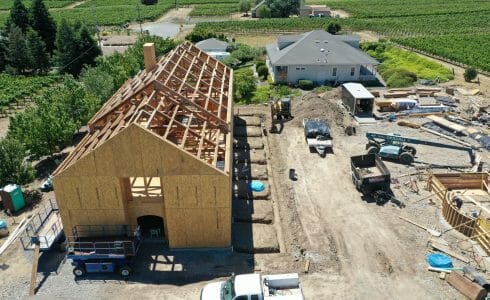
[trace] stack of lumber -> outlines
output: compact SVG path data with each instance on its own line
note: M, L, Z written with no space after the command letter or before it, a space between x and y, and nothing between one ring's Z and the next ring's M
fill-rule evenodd
M384 98L397 98L408 97L409 93L410 92L401 91L397 91L395 92L388 92L384 94Z
M458 134L465 135L467 134L467 128L464 126L457 124L446 119L438 116L432 115L426 117L435 123L453 132Z

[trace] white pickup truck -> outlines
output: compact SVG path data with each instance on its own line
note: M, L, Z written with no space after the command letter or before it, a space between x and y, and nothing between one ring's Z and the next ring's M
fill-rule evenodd
M300 286L298 274L293 273L289 274L266 275L254 274L233 275L225 281L207 284L201 291L201 300L304 300L303 294Z
M325 121L318 119L304 119L303 122L305 138L308 145L310 149L314 148L322 157L326 155L327 148L332 148L332 139L329 125Z

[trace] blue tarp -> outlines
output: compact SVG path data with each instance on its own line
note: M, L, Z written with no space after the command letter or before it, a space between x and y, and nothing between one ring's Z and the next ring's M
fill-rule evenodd
M0 220L0 229L4 229L7 228L7 224L4 220Z
M262 182L258 181L253 181L250 183L250 187L252 191L256 192L260 192L264 190L265 189L265 185Z
M452 268L453 266L452 259L449 257L441 253L435 253L427 256L427 262L428 262L430 266L438 268Z

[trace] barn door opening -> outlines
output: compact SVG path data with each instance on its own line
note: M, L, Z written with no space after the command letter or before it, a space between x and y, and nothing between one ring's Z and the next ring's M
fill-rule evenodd
M152 239L165 239L164 232L164 227L163 218L158 216L152 215L144 215L146 216L141 216L137 218L137 223L140 228L140 233L143 238Z

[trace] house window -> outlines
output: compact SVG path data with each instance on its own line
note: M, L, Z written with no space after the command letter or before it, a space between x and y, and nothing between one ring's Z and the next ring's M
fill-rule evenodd
M355 75L355 69L353 66L351 69L350 75L353 76Z
M305 70L305 67L296 67L296 70Z
M334 67L332 72L332 76L335 76L333 77L337 76L337 68Z

